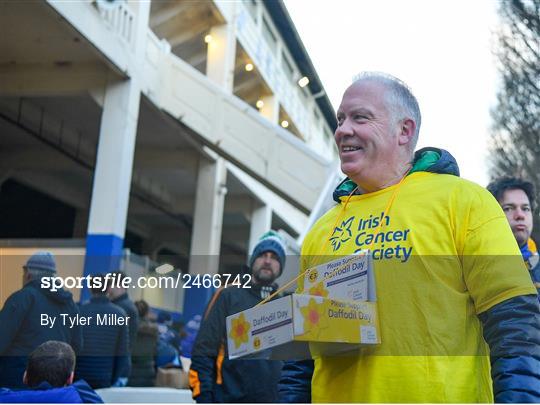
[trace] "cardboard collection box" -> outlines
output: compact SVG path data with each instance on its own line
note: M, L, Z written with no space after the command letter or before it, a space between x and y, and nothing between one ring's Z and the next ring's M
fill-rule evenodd
M306 271L304 277L304 294L322 296L332 298L337 300L354 301L364 301L369 300L368 294L369 288L369 281L373 280L373 276L368 275L372 268L371 256L365 252L340 258L320 265ZM374 291L374 284L371 289Z
M303 359L322 354L335 354L356 349L363 345L372 345L380 343L380 334L371 257L366 251L362 253L341 258L309 270L305 275L305 294L294 294L280 298L227 317L226 321L227 329L229 358L247 357L277 359Z

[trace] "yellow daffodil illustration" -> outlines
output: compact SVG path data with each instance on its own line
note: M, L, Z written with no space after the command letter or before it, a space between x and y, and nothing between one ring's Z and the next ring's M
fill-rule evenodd
M322 329L327 327L327 323L324 314L324 306L318 304L316 298L310 298L308 305L301 307L300 308L301 313L304 320L303 327L304 332L303 336L307 337L316 338L319 334Z
M243 313L237 318L232 320L232 325L229 337L233 339L235 346L235 348L239 348L243 343L247 343L249 340L248 333L250 329L250 324L246 321Z
M312 286L309 290L309 295L325 297L329 297L328 296L329 293L327 289L325 289L323 281L320 281L320 282Z

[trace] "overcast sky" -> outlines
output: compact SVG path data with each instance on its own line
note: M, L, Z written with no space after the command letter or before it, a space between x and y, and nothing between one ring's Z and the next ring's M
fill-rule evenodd
M497 25L496 0L436 0L285 0L286 5L323 83L334 108L338 107L343 92L357 73L368 70L387 72L405 81L412 89L418 99L422 114L422 124L418 147L434 146L446 149L456 157L463 177L485 186L488 182L487 143L490 122L489 109L494 105L497 79L496 60L492 54L493 40L492 33Z

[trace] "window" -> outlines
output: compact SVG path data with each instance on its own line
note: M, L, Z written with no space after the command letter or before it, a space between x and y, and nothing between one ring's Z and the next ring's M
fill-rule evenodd
M273 32L271 27L267 20L263 16L262 25L262 34L272 52L275 54L277 47L277 38L275 34Z
M291 80L293 80L294 76L294 69L291 63L285 53L282 53L282 66L285 73L287 77Z
M258 5L256 1L254 0L244 0L244 3L253 20L256 22L257 20L257 11Z
M316 120L318 124L319 122L321 117L318 111L317 107L314 107L313 112L314 112L315 120Z

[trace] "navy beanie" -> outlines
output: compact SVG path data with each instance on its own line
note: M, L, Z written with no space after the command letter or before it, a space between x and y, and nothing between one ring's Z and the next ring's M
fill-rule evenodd
M269 251L275 253L278 258L280 265L280 275L282 274L286 259L286 248L284 243L282 239L277 232L273 231L269 231L262 235L258 242L254 248L250 258L249 265L250 269L251 269L255 260L264 253Z

